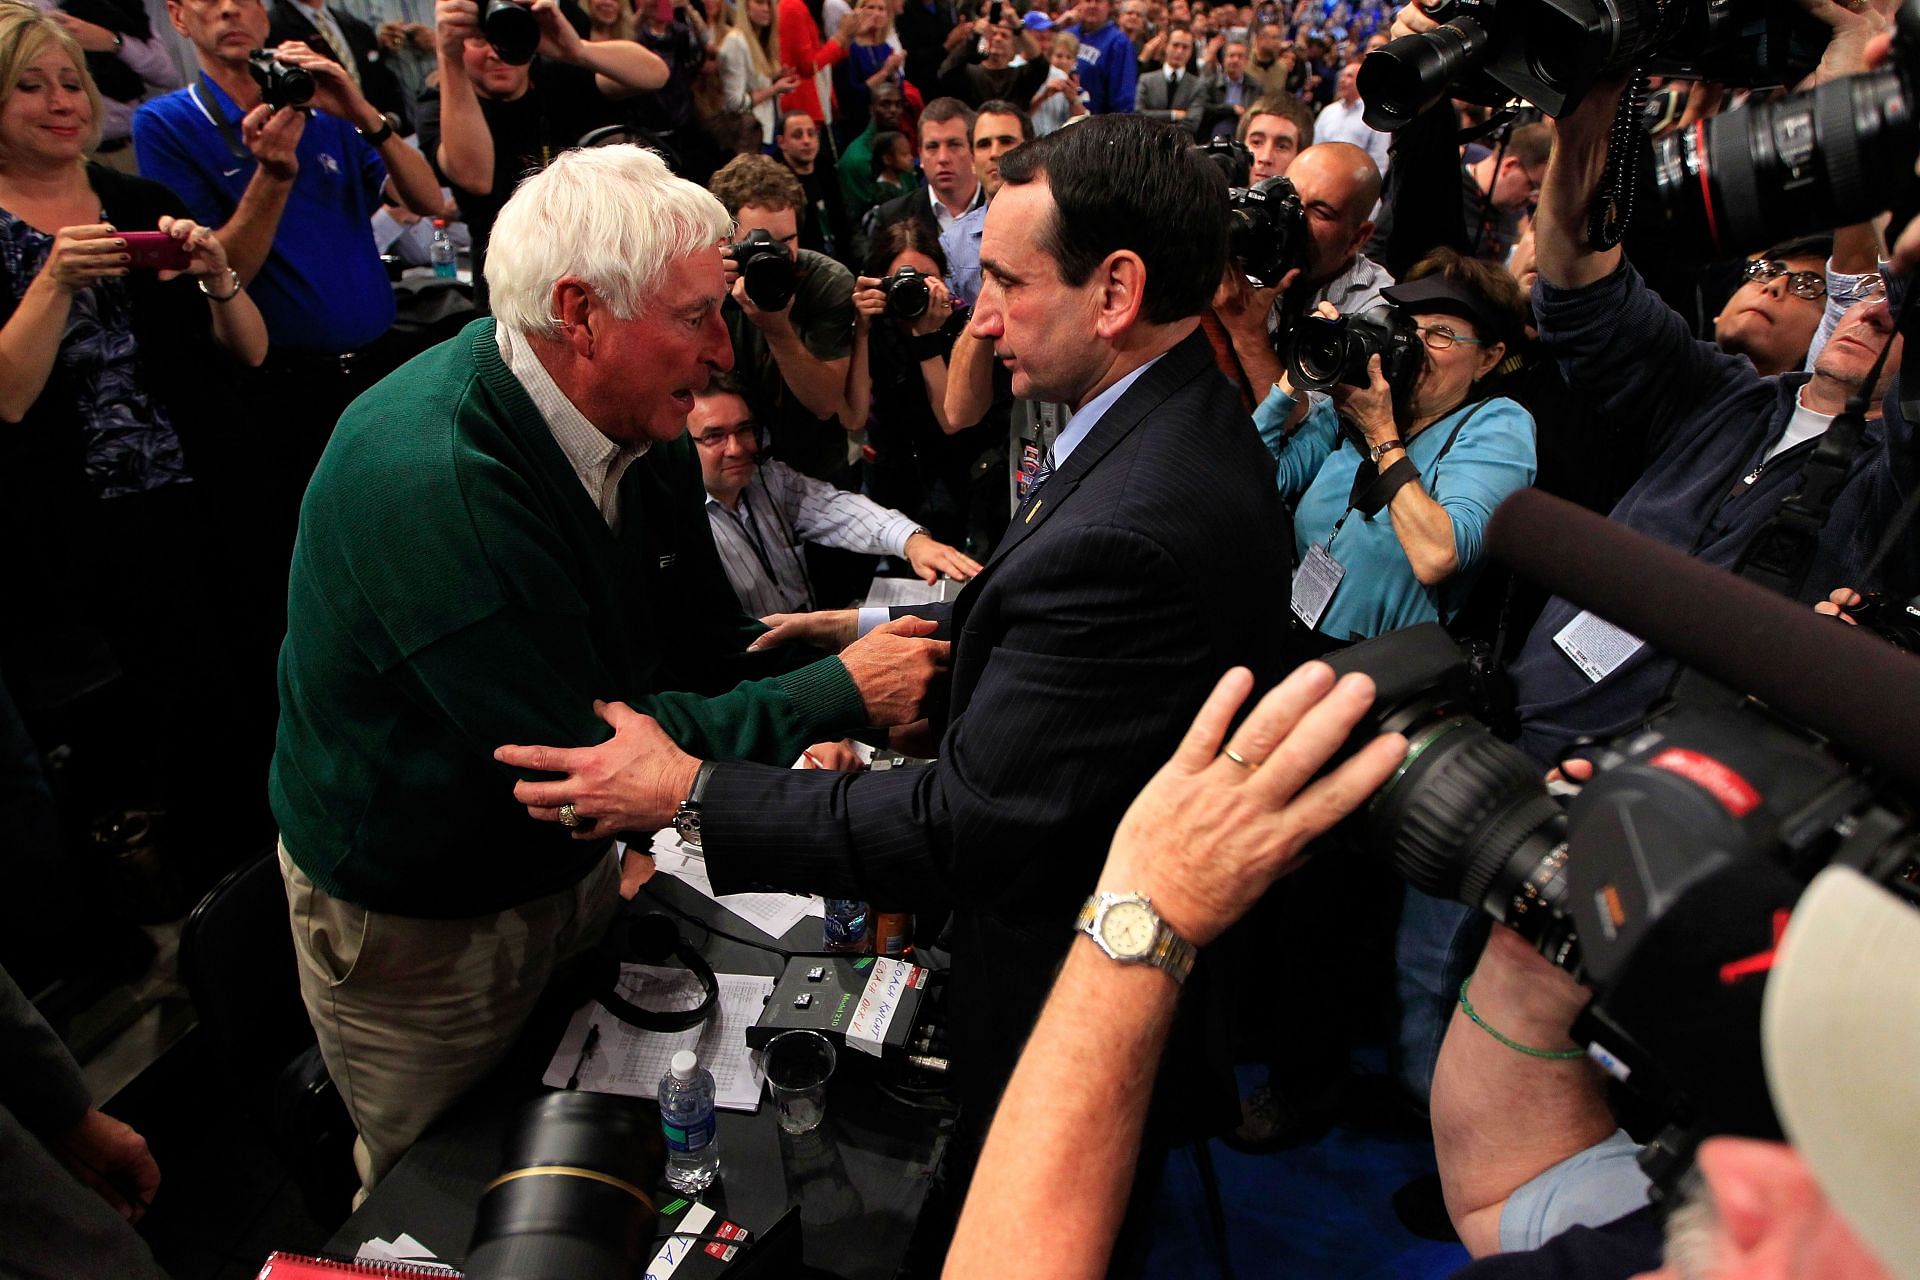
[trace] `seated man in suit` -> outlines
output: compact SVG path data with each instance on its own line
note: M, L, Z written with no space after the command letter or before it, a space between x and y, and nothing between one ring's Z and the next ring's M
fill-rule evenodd
M1140 76L1136 91L1136 109L1142 115L1179 124L1197 138L1207 103L1208 85L1206 78L1190 66L1195 45L1190 31L1176 29L1170 32L1165 43L1161 69Z
M950 693L918 753L938 756L930 767L846 775L703 762L677 748L645 717L617 712L626 726L603 748L502 747L496 758L521 769L560 775L515 789L537 818L565 805L600 829L646 831L698 817L713 888L724 893L765 885L953 912L952 1049L971 1147L976 1146L1098 874L1103 852L1128 802L1174 745L1221 670L1243 662L1269 680L1283 664L1290 527L1257 438L1198 326L1225 263L1224 180L1182 131L1130 114L1097 117L1012 150L997 161L1004 185L989 208L982 245L983 287L970 325L1011 371L1014 395L1068 404L1073 414L996 553L953 603L906 611L936 620L954 645ZM1156 1126L1155 1145L1231 1120L1231 1076L1205 1053L1204 998L1195 994L1164 1081L1186 1132ZM808 638L831 647L853 640L859 623L853 610L781 618L767 641Z

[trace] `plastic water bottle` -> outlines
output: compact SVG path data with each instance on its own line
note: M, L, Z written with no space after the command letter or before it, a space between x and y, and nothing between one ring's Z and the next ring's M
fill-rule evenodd
M660 1082L658 1098L668 1155L666 1177L672 1188L685 1193L698 1193L710 1185L718 1172L719 1158L715 1123L715 1082L711 1073L700 1066L695 1051L681 1050L672 1057L669 1071Z
M429 255L435 276L444 279L457 279L457 253L447 234L445 218L434 218L433 223L433 234L429 251Z
M868 932L868 904L862 901L830 898L825 900L825 911L823 923L823 938L826 950L839 952L863 952L867 950Z

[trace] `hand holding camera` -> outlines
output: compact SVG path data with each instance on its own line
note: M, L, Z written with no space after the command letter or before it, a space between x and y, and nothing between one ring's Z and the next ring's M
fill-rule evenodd
M438 51L442 59L460 63L466 40L482 37L479 8L475 0L437 0L435 8L435 32Z
M723 250L723 262L731 296L756 326L765 329L769 323L787 324L797 289L798 279L794 256L765 229L757 228Z
M241 128L243 142L259 164L272 178L290 183L298 173L296 150L306 122L306 114L301 111L282 111L263 101L243 118Z
M939 332L953 313L952 299L943 281L938 276L926 275L912 266L904 266L885 278L858 277L854 299L857 314L869 318L885 315L893 319L914 336L924 336Z
M365 125L373 109L341 66L298 41L287 41L268 52L277 59L279 71L267 73L270 78L279 75L279 85L272 88L262 81L263 96L272 104L276 93L292 93L293 99L275 106L297 106L307 104L356 126Z

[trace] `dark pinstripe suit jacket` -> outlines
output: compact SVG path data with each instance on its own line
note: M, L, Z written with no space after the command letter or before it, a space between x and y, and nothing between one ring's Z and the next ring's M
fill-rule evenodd
M1279 673L1285 641L1292 528L1275 490L1272 462L1198 332L1176 345L1111 407L1012 526L988 564L939 619L955 648L940 761L932 767L853 775L723 763L711 776L703 813L707 866L716 892L772 887L863 899L890 909L955 909L951 1028L962 1097L981 1135L1070 941L1073 917L1093 886L1113 831L1130 800L1170 753L1215 679L1233 663L1250 664L1266 681Z

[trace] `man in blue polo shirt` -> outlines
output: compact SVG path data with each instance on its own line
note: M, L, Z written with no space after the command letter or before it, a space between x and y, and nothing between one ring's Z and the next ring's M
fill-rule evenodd
M1096 113L1129 112L1135 110L1138 67L1137 52L1127 34L1110 22L1111 0L1080 0L1077 9L1078 24L1062 28L1078 37L1081 45L1077 56L1080 80L1092 111Z
M175 191L198 221L217 228L230 262L266 320L272 347L256 393L260 415L274 426L249 445L247 466L257 474L260 510L253 512L272 592L284 586L284 565L304 484L340 412L380 371L355 366L355 355L386 333L396 315L393 293L373 241L370 221L390 174L398 198L423 216L440 212L440 188L426 159L404 143L337 64L295 41L275 50L282 61L305 69L317 84L310 111L269 107L248 68L248 53L265 45L270 24L261 0L168 0L169 19L195 47L200 73L189 86L143 105L134 116L133 135L141 173Z

